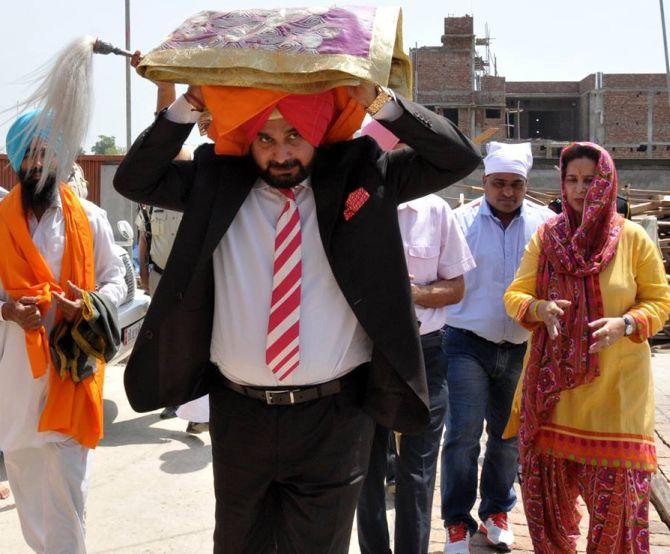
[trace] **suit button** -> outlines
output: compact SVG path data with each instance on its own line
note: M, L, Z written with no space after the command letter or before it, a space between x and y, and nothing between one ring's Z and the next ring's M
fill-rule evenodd
M152 330L146 330L144 333L145 338L148 340L152 340L154 335Z
M183 300L183 292L179 291L176 295L177 301L180 302Z

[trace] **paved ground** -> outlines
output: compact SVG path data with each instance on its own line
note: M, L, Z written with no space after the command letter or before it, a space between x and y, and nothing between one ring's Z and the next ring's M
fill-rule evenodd
M105 409L107 425L105 439L95 454L88 508L88 543L90 553L158 554L169 553L191 554L211 552L214 502L212 493L211 448L208 436L191 436L184 433L185 422L178 420L161 421L156 414L136 414L128 406L122 386L122 367L110 367L108 372ZM670 477L670 352L654 356L654 370L656 375L659 456L662 471ZM22 554L28 552L23 542L12 497L0 503L0 553ZM670 531L660 520L656 511L652 510L651 521L653 553L670 553ZM435 495L430 553L442 553L445 533L439 518L439 493ZM511 515L518 541L516 552L532 552L522 511L519 505ZM475 536L473 553L494 552L482 544L482 536ZM389 527L393 528L392 500L388 502ZM350 554L359 553L354 530ZM0 481L4 478L0 466Z

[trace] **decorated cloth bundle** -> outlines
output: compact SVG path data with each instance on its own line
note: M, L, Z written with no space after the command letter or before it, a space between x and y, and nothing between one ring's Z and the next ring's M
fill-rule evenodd
M402 45L402 13L399 7L365 7L293 8L244 10L227 12L203 11L186 20L158 47L144 57L138 68L140 74L152 80L198 85L218 85L277 90L295 94L312 94L342 86L357 85L363 80L390 87L403 96L411 98L412 82L411 65Z

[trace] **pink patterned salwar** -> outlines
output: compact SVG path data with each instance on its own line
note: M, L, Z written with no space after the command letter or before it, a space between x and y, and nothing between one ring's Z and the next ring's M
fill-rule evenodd
M651 472L624 468L615 468L587 465L544 454L530 455L530 466L521 485L524 507L535 552L542 554L575 553L579 530L580 512L577 507L577 499L581 495L587 507L589 519L587 554L649 553L649 536L648 525Z

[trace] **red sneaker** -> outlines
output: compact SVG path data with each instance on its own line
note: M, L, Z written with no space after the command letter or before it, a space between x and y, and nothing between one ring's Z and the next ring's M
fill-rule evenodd
M511 551L515 540L513 532L507 518L507 513L497 513L489 516L480 526L479 530L485 535L487 543L500 550L508 552Z
M447 540L445 545L444 554L469 554L470 531L467 524L463 523L458 523L456 524L447 525Z

